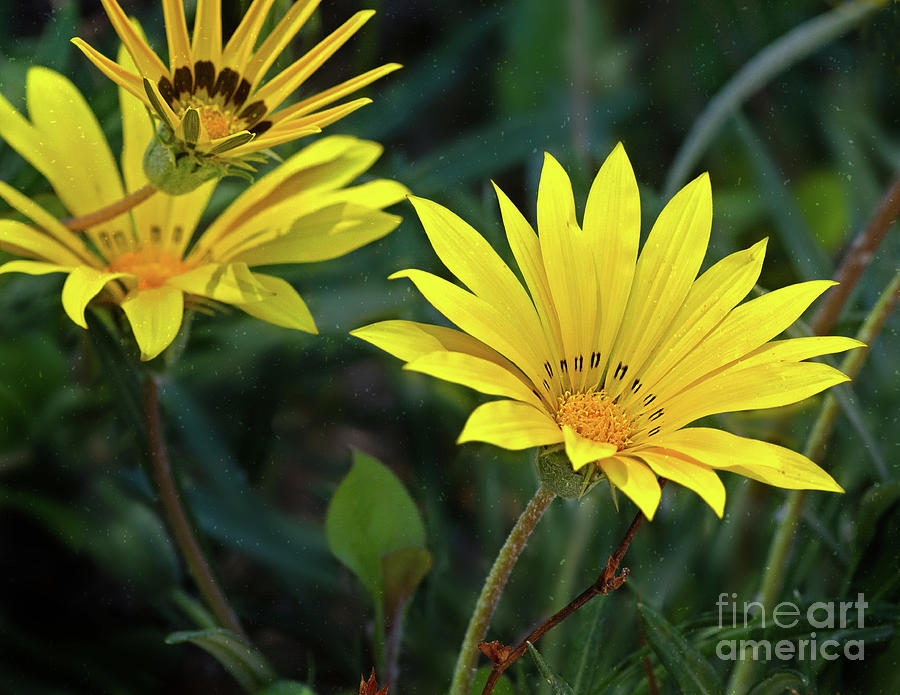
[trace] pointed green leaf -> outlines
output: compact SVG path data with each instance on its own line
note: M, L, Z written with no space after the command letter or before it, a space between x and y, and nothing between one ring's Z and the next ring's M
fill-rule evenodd
M527 642L528 652L535 662L541 675L551 687L552 692L556 695L574 695L573 689L565 680L553 673L549 666L533 645L531 642Z
M687 640L682 633L653 608L647 604L639 603L637 607L649 644L674 681L685 695L724 695L724 689L718 676L710 664Z
M178 644L189 642L199 646L213 656L238 682L245 691L253 693L263 687L272 683L277 677L274 670L263 655L252 645L240 636L221 628L203 630L177 632L169 635L165 640L167 644Z
M409 548L392 552L382 556L381 563L385 614L390 617L396 615L409 600L424 577L433 565L433 558L430 552L423 548Z

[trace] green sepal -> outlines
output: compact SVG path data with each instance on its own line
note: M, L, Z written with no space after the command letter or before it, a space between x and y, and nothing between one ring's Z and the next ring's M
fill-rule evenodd
M538 476L543 486L561 498L570 499L581 499L595 484L606 477L595 465L585 466L587 470L575 471L562 445L553 445L537 450L536 465Z
M225 176L228 172L228 165L203 157L192 151L188 150L174 139L172 132L169 128L163 125L151 141L144 155L143 164L144 171L150 182L159 190L167 194L175 196L189 193L208 181Z

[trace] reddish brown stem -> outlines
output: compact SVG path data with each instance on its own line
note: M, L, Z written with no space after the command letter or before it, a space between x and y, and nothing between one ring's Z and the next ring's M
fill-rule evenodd
M883 239L892 225L900 215L900 177L898 177L887 190L875 212L853 241L834 277L839 284L828 292L825 299L815 315L812 324L813 332L818 335L828 335L834 326L847 299Z
M602 572L592 584L562 609L554 614L534 630L514 648L505 647L497 642L479 644L479 649L495 661L481 695L490 695L503 672L507 669L526 652L528 643L534 643L547 632L570 616L596 596L609 594L622 586L630 573L628 568L623 568L621 574L617 574L620 565L638 529L645 518L642 512L638 512L613 554L609 558ZM662 488L666 480L660 479L659 483Z
M157 190L151 183L146 185L112 204L83 216L64 219L62 222L69 230L80 231L113 219L132 209L152 196Z

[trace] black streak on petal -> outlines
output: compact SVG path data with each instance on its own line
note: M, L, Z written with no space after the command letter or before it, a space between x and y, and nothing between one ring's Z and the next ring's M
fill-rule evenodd
M249 95L251 86L250 84L246 79L242 79L231 99L234 104L235 108L240 108L246 100Z
M225 68L219 73L210 96L220 94L226 103L231 97L239 81L239 76L237 72L229 68Z
M158 82L157 86L161 95L165 102L171 105L176 101L176 95L174 87L170 79L164 76Z
M216 77L215 68L211 61L198 61L195 65L195 87L197 91L202 88L206 90L207 94L211 96Z
M193 76L190 68L185 66L177 69L174 74L174 89L177 97L180 98L180 95L185 92L189 94L193 92Z
M265 115L267 111L265 104L261 101L256 101L247 106L239 115L239 117L249 123L254 123Z

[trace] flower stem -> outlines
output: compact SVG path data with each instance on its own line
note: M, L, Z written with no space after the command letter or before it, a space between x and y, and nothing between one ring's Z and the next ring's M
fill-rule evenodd
M461 646L450 689L449 695L469 695L479 652L478 644L483 640L502 591L528 539L545 511L557 495L541 486L529 502L517 521L499 552L487 577L471 617Z
M787 511L777 530L770 547L757 600L768 610L773 604L782 588L793 539L807 495L806 490L794 490L788 496ZM869 313L856 337L869 346L879 334L892 311L900 299L900 272L898 272ZM839 411L839 404L831 394L825 400L805 446L804 455L813 460L821 458ZM743 695L749 688L754 669L754 661L742 660L737 665L732 675L728 689L729 695ZM851 351L842 362L840 369L852 379L859 373L870 347L862 347Z
M198 588L221 626L241 636L246 636L233 610L215 579L192 528L173 477L171 466L163 439L157 386L153 376L146 375L144 391L144 411L150 458L153 474L163 511L177 545Z
M83 216L69 218L61 221L69 230L78 231L109 221L132 209L152 196L158 190L149 183L112 204Z
M668 200L685 180L724 122L749 97L774 77L852 28L869 14L886 4L885 0L850 0L799 25L764 48L739 70L709 102L696 121L677 154L664 184L664 198Z

